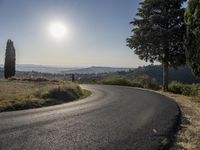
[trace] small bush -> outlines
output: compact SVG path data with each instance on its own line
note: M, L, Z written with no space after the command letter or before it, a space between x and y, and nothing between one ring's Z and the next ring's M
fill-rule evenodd
M134 87L144 88L142 84L138 82L132 81L131 86Z
M176 94L180 94L188 96L192 96L200 98L200 84L197 84L187 85L177 82L173 82L169 84L169 91Z
M74 87L62 86L56 86L58 87L54 87L51 89L47 91L49 92L39 95L43 98L48 99L54 99L64 101L71 101L79 98L84 95L84 93L80 87L78 86Z
M188 85L184 85L182 91L181 95L182 94L188 96L192 96L192 87Z
M182 94L182 93L184 86L182 83L176 82L174 81L170 83L168 87L168 90L173 93L178 94Z
M159 90L160 88L160 87L156 82L156 81L151 78L150 77L145 75L146 76L141 76L134 79L133 82L134 82L138 83L144 88L155 90Z
M44 78L25 78L21 80L24 81L30 81L39 82L43 82L50 81L48 79Z
M200 84L192 84L192 95L195 96L200 97Z
M19 79L15 77L8 78L9 81L14 81L19 80Z
M105 80L97 82L101 84L112 85L116 85L127 86L131 86L132 85L131 81L130 81L125 78L114 78L110 80Z
M146 88L154 90L159 90L160 88L160 86L153 81L150 77L143 77L137 78L133 80L132 81L125 78L123 78L117 77L119 78L114 78L110 80L105 80L97 82L97 83L109 85L115 85L126 86L137 87L142 88Z

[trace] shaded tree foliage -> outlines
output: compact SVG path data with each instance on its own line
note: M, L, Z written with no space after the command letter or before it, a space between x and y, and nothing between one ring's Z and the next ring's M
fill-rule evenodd
M186 50L186 54L189 66L191 67L193 72L196 76L200 77L200 0L190 0L189 3L188 7L185 13L185 21L187 28L186 36L185 40Z
M187 0L145 0L139 4L142 6L138 10L137 17L131 22L130 22L133 27L133 31L132 29L133 35L127 39L127 45L132 49L134 49L135 54L139 55L139 58L143 60L148 61L152 63L156 61L161 62L163 66L163 89L168 91L168 70L169 66L176 68L181 65L185 64L185 52L183 46L183 37L185 33L184 16L185 9L181 5Z
M5 57L4 72L4 76L6 79L11 77L14 76L15 76L15 50L13 42L10 40L8 40L7 43Z

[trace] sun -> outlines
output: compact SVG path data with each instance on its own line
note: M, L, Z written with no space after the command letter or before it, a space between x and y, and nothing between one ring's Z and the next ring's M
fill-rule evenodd
M53 22L55 23L51 23L49 29L51 35L55 38L59 39L64 38L65 34L66 36L67 31L66 27L63 23L59 22Z

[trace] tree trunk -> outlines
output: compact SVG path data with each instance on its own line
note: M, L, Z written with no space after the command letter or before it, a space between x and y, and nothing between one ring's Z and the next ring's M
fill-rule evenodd
M165 61L163 63L163 91L168 91L168 63L169 62Z

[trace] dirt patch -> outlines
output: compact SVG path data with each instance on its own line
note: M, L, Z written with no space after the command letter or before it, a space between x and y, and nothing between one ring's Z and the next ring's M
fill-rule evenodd
M182 112L182 122L176 138L176 141L171 149L172 150L200 150L200 103L198 100L194 98L181 95L173 94L172 93L158 92L160 93L174 99L179 105Z

